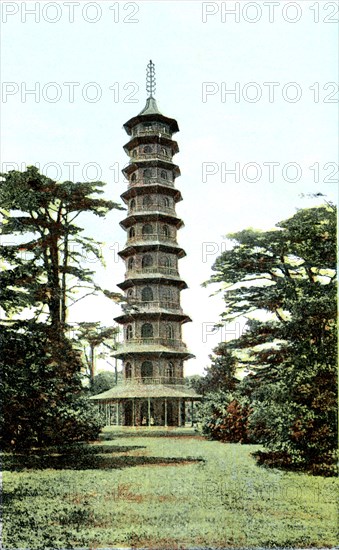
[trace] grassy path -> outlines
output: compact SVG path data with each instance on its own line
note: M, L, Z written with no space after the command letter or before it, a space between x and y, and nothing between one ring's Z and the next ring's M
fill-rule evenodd
M77 447L62 456L55 454L27 457L4 456L4 549L27 548L31 549L141 547L159 548L216 547L334 547L338 541L335 499L337 480L258 468L249 454L257 447L226 444L208 441L196 436L188 429L169 432L172 437L161 437L161 431L111 430L106 429L100 442L87 446Z

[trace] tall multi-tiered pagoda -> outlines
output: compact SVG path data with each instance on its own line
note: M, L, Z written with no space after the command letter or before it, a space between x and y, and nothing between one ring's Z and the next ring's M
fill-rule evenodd
M125 280L117 286L125 293L126 303L123 314L115 319L123 328L124 340L114 355L123 361L123 384L92 398L115 404L114 415L116 424L133 425L185 425L185 403L189 400L193 410L193 402L200 397L185 385L183 361L193 356L182 341L182 325L191 320L183 311L180 304L180 292L188 286L180 277L178 269L178 260L186 254L177 243L177 232L184 224L176 213L176 203L182 200L181 192L175 188L175 182L180 173L179 167L173 163L173 157L178 151L178 143L171 138L179 129L176 120L164 116L159 110L154 96L155 88L154 64L150 61L147 70L147 89L149 96L143 111L125 123L124 127L131 140L123 147L131 160L123 172L128 181L128 189L120 196L127 206L127 217L120 223L127 234L126 247L119 253L126 265Z

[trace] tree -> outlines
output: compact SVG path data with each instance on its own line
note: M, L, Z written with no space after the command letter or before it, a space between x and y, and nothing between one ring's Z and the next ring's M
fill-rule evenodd
M235 377L238 361L234 354L228 348L228 344L222 342L213 350L215 355L210 357L212 365L207 368L205 377L201 378L198 383L197 390L205 396L204 402L199 408L199 414L201 422L203 434L211 438L226 442L235 442L248 443L248 417L249 409L248 400L239 393L238 388L240 384L239 380Z
M99 290L93 279L93 272L82 265L83 255L89 253L101 260L100 244L84 235L81 227L75 224L75 219L82 213L103 216L118 205L111 201L101 198L103 182L75 183L69 181L58 183L40 174L37 168L29 166L25 172L12 171L7 174L1 174L0 191L0 210L3 216L2 233L11 242L3 242L0 251L0 259L4 268L0 276L0 284L2 289L1 306L6 316L0 324L0 336L2 348L1 381L3 441L5 445L11 444L15 447L41 445L92 438L97 435L100 425L95 409L88 401L86 392L81 383L82 361L66 336L68 306ZM13 321L14 317L23 312L24 319Z
M96 438L103 424L94 405L89 401L81 382L81 372L82 364L78 353L74 351L69 341L64 337L55 342L55 333L48 325L28 322L15 324L10 327L1 327L0 334L1 359L0 396L2 407L0 416L1 440L3 447L17 450L87 440Z
M204 401L200 406L199 411L202 433L211 439L215 439L223 442L236 443L246 443L250 442L248 426L249 410L249 403L245 400L240 398L237 392L220 391L211 392L206 395Z
M94 376L91 392L94 396L110 389L117 384L116 374L110 371L103 371Z
M99 322L83 322L78 324L78 336L77 341L80 345L83 351L88 368L91 392L94 390L93 386L95 375L95 349L103 344L108 349L111 354L116 348L116 339L119 329L115 327L102 327ZM89 352L88 354L87 348L89 348Z
M82 256L88 253L101 260L100 244L89 237L83 235L83 229L74 223L76 218L82 213L91 213L97 216L104 216L112 209L121 207L114 202L101 198L103 182L74 183L69 181L59 183L41 174L36 167L30 165L25 172L11 171L6 174L1 174L2 180L0 186L0 210L3 217L2 234L11 237L11 243L3 243L0 251L1 257L7 268L0 274L0 284L5 290L0 304L7 314L12 315L30 307L36 319L44 312L57 335L61 336L65 329L68 303L73 304L87 294L94 293L98 288L93 282L93 272L82 265ZM80 287L85 291L82 295L74 294Z
M269 231L245 230L228 236L233 242L233 248L224 252L213 265L214 274L206 284L218 283L224 293L226 308L222 318L229 320L241 315L249 318L246 332L239 338L228 345L230 349L250 350L253 364L257 370L251 390L253 410L249 420L253 436L267 446L270 452L257 455L260 462L287 467L306 469L318 474L329 475L333 473L337 438L336 393L336 208L328 204L321 207L301 210L291 218L277 224L276 229Z
M219 391L219 390L231 392L236 388L238 381L235 377L237 362L236 358L232 355L228 349L227 344L221 343L213 350L215 355L210 357L212 365L205 369L206 373L204 377L199 380L197 384L197 390L202 394Z

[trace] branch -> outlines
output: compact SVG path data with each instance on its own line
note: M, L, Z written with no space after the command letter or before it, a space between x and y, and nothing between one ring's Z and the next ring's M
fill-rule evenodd
M69 307L73 306L76 303L80 301L88 296L93 295L95 295L96 290L95 292L95 290L91 292L86 294L80 298L79 298L76 300L72 300L72 302Z

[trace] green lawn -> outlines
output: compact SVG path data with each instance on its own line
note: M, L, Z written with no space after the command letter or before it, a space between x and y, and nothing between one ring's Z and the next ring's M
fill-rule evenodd
M250 454L257 446L218 443L197 437L189 428L165 431L154 428L148 429L105 429L100 441L91 445L77 446L60 456L57 452L27 457L3 455L4 549L87 548L142 547L177 549L196 546L205 547L334 547L338 541L337 524L337 509L334 503L338 480L258 468Z

